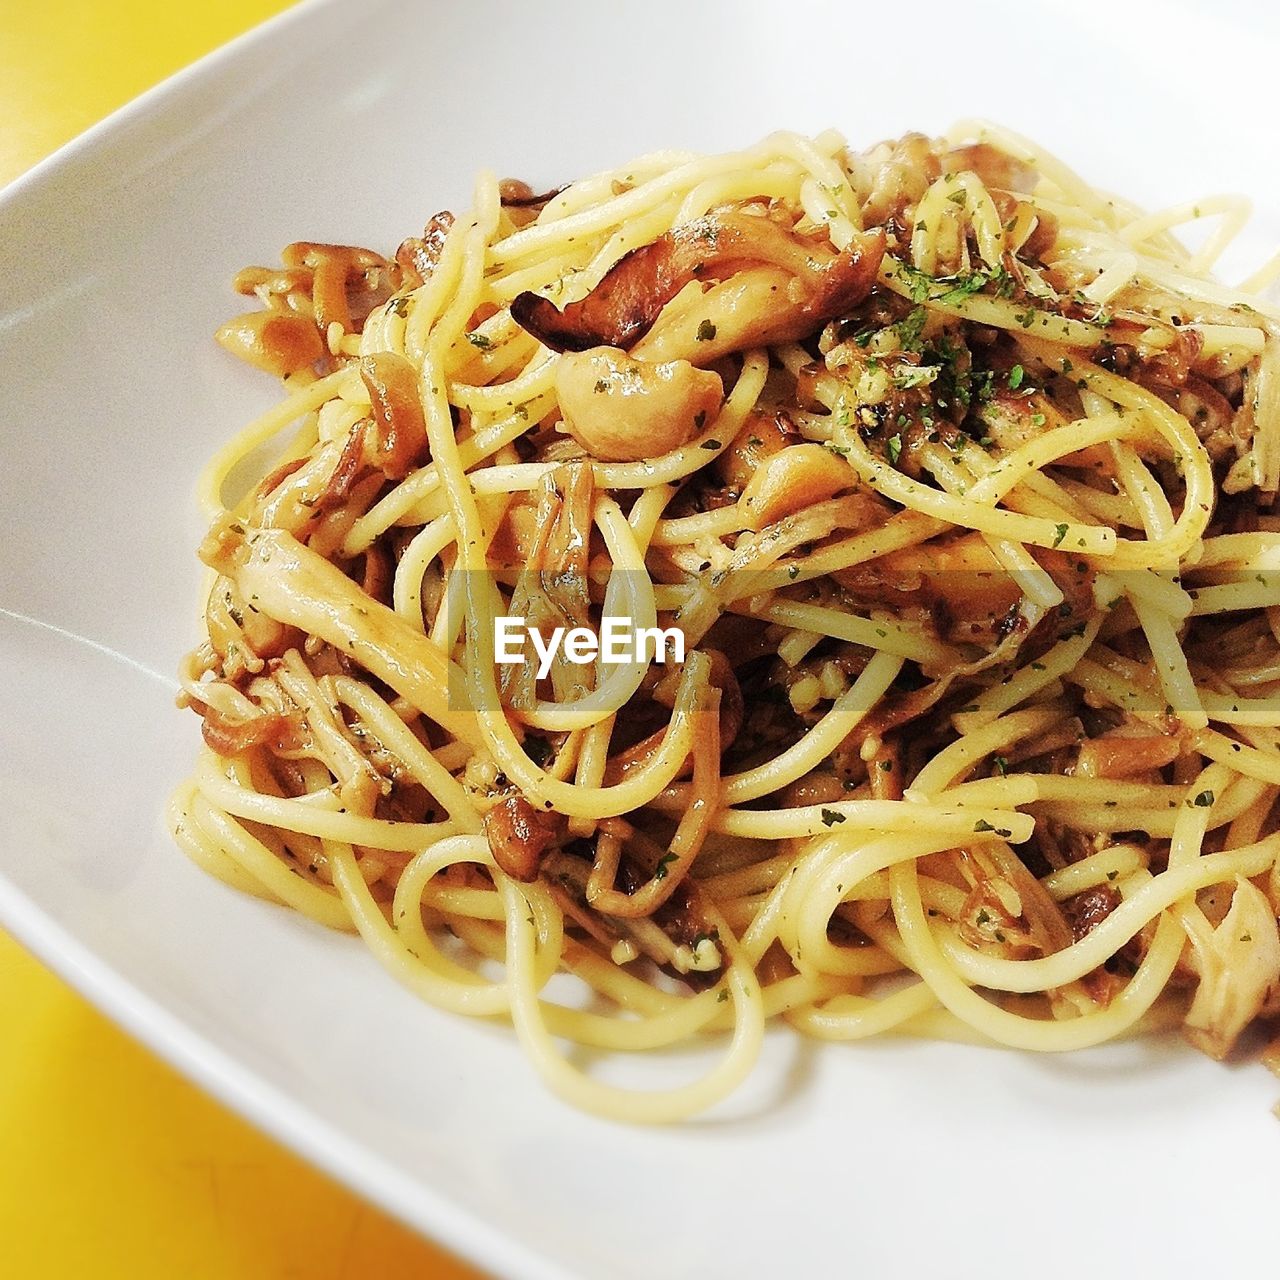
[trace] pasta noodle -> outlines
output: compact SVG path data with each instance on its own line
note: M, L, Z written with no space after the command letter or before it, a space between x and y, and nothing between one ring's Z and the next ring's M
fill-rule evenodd
M836 134L776 136L718 158L666 152L544 194L482 174L470 213L437 215L389 259L371 250L301 241L235 281L259 306L219 330L224 347L284 381L285 398L218 451L197 485L208 518L206 638L182 666L182 701L202 716L205 747L169 811L179 846L227 884L361 937L393 977L458 1015L507 1017L538 1072L559 1095L602 1115L652 1124L683 1119L725 1098L751 1072L770 1018L826 1040L943 1033L1043 1052L1090 1046L1173 1018L1206 1053L1225 1057L1248 1026L1280 1012L1280 593L1279 307L1259 294L1275 264L1236 291L1207 275L1249 210L1225 195L1148 215L1104 196L1025 138L976 121L939 139L913 134L857 153ZM619 1054L646 1051L724 1032L715 1065L688 1085L646 1093L606 1083L565 1056L565 1041ZM606 642L619 618L653 642L615 661ZM520 622L521 661L505 661L502 619ZM1174 230L1216 218L1199 249L1184 248ZM232 492L237 475L274 448L251 490ZM596 999L561 998L566 974ZM544 626L565 644L539 649Z

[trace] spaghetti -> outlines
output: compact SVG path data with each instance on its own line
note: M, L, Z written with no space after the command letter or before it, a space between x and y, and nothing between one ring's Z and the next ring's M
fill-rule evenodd
M1280 1007L1280 594L1280 309L1261 296L1280 260L1234 291L1207 274L1248 208L1226 197L1148 215L1100 193L1017 135L969 121L941 140L912 135L856 153L838 135L774 135L750 150L712 158L665 152L547 194L482 175L468 215L440 214L390 260L367 249L299 242L276 267L242 271L236 288L263 304L219 331L225 347L285 381L285 399L218 452L198 487L209 518L207 638L184 663L182 700L202 716L205 748L169 813L178 844L227 883L361 936L394 977L454 1013L506 1017L550 1087L590 1111L640 1122L676 1121L718 1102L751 1072L769 1018L829 1040L902 1032L1063 1051L1170 1024L1215 1058ZM606 616L680 631L684 661L508 668L495 663L495 620L508 615L599 630ZM717 1064L697 1081L660 1093L620 1089L569 1063L563 1041L622 1054L658 1048L727 1032ZM1173 233L1202 217L1221 221L1195 252ZM597 997L558 999L568 973ZM246 494L231 492L247 467L262 477Z

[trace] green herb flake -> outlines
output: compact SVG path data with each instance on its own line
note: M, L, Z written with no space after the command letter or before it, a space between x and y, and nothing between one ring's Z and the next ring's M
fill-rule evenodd
M908 366L894 371L893 380L896 389L907 390L927 385L935 381L939 371L936 366Z
M975 833L993 833L1002 838L1009 838L1012 830L995 827L984 819L979 819L975 824L974 829Z
M929 314L925 307L916 305L904 319L894 326L900 347L905 351L918 351L921 344L921 337Z
M826 808L820 810L820 816L824 826L830 827L834 825L846 822L846 816L838 811Z

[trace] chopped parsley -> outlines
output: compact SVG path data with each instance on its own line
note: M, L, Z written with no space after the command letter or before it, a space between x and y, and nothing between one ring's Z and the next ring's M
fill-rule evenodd
M906 317L895 326L900 346L905 351L913 351L919 348L922 334L929 315L925 307L916 305ZM865 347L866 341L858 344Z
M838 811L826 808L822 808L820 812L821 819L824 825L828 827L845 822L847 817Z
M909 365L895 371L893 377L894 386L903 390L910 389L926 385L934 381L938 372L937 367L926 365L915 366Z
M715 338L717 331L716 325L708 319L704 319L700 323L696 332L696 341L709 341Z
M979 819L975 824L974 829L975 833L993 833L1003 838L1009 838L1012 830L995 827L984 819Z
M1013 280L1002 267L992 271L983 270L948 276L934 277L905 262L899 262L898 266L902 276L908 283L911 300L917 304L930 300L949 305L956 305L993 284L997 296L1008 296L1013 287Z

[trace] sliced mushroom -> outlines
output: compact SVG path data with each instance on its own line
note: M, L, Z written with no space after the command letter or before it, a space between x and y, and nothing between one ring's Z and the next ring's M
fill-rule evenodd
M1077 774L1084 777L1121 779L1133 777L1163 768L1178 758L1183 746L1177 737L1154 734L1141 734L1116 732L1089 739L1080 747L1076 770Z
M765 460L799 439L799 434L785 411L757 407L749 415L727 450L718 457L712 466L730 489L741 492L749 482L752 476Z
M365 462L378 468L390 479L401 479L426 458L427 440L423 411L418 389L418 375L412 364L402 356L389 351L363 356L360 362L360 374L371 400L371 420L363 439Z
M356 246L311 242L295 242L282 250L282 259L287 269L311 271L311 292L316 324L321 333L326 332L330 324L337 323L346 332L357 332L372 309L389 298L400 277L399 269L374 251Z
M306 734L296 715L268 712L263 712L243 720L234 720L211 706L202 709L202 735L206 744L219 756L228 757L242 754L260 746L266 746L273 752L297 751L306 744Z
M214 582L206 607L206 628L214 651L224 663L230 662L255 672L261 670L265 659L279 657L297 640L296 632L262 613L246 602L230 577L219 575Z
M498 866L512 878L526 883L537 879L544 854L564 838L565 822L563 816L536 808L519 792L504 797L486 813L483 822L484 834Z
M605 347L564 355L558 363L556 389L566 429L593 458L605 461L633 461L662 455L684 444L719 409L724 391L720 377L712 372L701 370L684 360L658 363L636 360L619 350Z
M562 193L566 188L562 186L550 189L541 193L536 193L528 183L518 179L504 179L499 184L500 203L505 208L522 208L541 207Z
M272 309L244 314L225 322L215 333L216 340L225 350L264 372L281 377L311 366L327 354L327 350L313 322L303 315L291 311Z
M803 321L805 333L862 301L874 282L885 247L883 232L863 233L841 254L802 239L769 218L739 211L719 211L677 227L620 258L587 297L560 310L546 298L526 291L512 302L512 317L545 345L561 351L580 351L599 346L629 348L649 331L668 302L693 280L725 280L752 266L773 266L780 281L797 285L784 302L794 326Z
M859 479L849 463L820 444L806 443L787 447L769 457L757 468L743 492L739 504L752 529L759 529L797 511L805 509L857 484Z
M1280 983L1280 935L1275 914L1266 897L1249 881L1238 877L1230 909L1216 929L1198 922L1188 927L1192 965L1200 977L1199 987L1185 1020L1184 1032L1188 1040L1210 1056L1221 1061L1230 1051L1240 1034L1262 1010L1271 991Z
M412 237L403 241L396 253L396 262L400 267L406 283L414 287L420 286L433 272L442 252L447 235L455 220L452 213L446 210L435 214L427 224L421 237Z

